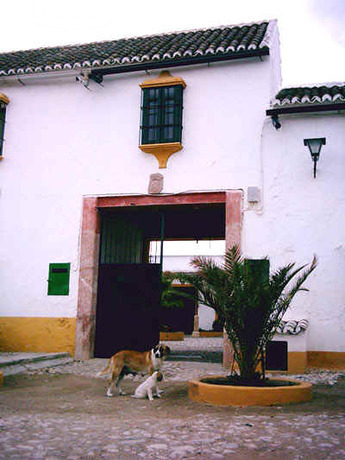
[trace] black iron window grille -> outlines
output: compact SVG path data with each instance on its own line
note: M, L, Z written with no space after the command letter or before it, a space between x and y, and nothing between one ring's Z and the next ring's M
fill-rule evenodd
M141 118L141 144L153 144L162 143L181 142L182 132L182 113L183 85L174 85L172 86L165 86L153 88L143 88L142 93Z
M0 101L0 160L2 155L3 149L4 138L5 122L6 108L6 104Z

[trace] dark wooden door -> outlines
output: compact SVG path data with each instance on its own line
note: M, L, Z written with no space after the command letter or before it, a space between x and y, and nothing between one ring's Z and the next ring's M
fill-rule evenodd
M95 357L109 357L118 351L124 349L143 351L150 349L159 342L159 306L161 283L160 265L156 264L101 264L99 270L98 295L96 320Z

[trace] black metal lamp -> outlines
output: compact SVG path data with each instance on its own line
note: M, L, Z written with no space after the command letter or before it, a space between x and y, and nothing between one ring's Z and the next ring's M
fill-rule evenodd
M316 176L316 164L319 159L319 157L322 145L326 145L326 138L312 138L308 139L304 139L304 146L308 146L312 159L314 163L314 179Z

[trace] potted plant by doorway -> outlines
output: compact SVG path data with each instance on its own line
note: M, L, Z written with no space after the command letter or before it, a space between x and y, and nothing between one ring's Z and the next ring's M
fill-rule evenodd
M160 335L160 341L184 341L184 332L171 330L169 323L169 317L171 317L176 309L180 309L184 308L184 304L182 299L182 295L177 292L173 287L173 283L175 278L174 274L170 272L164 272L162 275L162 289L160 305L161 307Z
M192 259L191 264L197 270L193 273L183 274L183 280L194 286L202 303L214 309L222 321L233 351L234 363L230 375L206 377L197 381L189 382L189 396L194 400L218 404L241 405L256 405L281 404L311 399L311 385L287 380L267 379L265 373L265 350L267 344L275 334L281 320L298 291L308 290L302 286L316 267L317 261L315 256L310 265L296 267L294 263L288 264L269 275L269 262L267 258L263 259L260 264L242 257L238 248L234 247L227 251L223 265L219 267L211 258L199 257Z

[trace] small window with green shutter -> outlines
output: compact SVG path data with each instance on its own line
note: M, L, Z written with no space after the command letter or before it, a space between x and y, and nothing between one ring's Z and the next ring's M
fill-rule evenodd
M69 290L70 268L70 263L50 263L49 266L48 291L48 295L69 295Z

